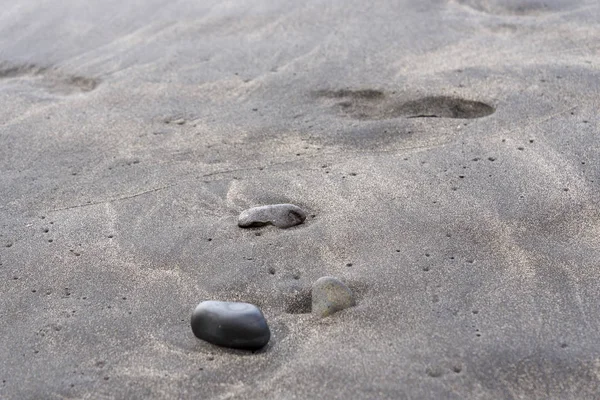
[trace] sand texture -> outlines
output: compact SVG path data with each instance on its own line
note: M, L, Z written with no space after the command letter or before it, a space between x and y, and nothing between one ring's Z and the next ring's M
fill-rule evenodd
M598 399L600 388L600 3L596 0L252 0L228 1L206 0L0 0L0 399L42 399ZM271 341L257 353L220 348L195 338L190 327L191 312L201 300L249 302L260 307L270 325ZM353 291L357 305L321 319L311 313L310 287L321 276L336 276ZM306 212L304 223L283 230L271 225L241 229L237 218L244 209L271 204L294 204Z

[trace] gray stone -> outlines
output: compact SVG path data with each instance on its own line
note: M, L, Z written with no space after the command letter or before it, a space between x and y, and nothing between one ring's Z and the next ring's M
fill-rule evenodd
M326 277L328 276L319 278L313 285L312 290L312 312L320 317L326 317L338 311L354 306L355 302L352 291L341 281L334 277Z
M204 301L197 306L191 317L191 327L195 336L216 345L233 348L252 350L256 350L265 346L270 338L270 331L264 316L258 307L251 304L238 302Z
M243 228L258 227L271 224L279 228L288 228L302 223L306 218L306 214L302 209L295 205L291 204L275 204L251 208L242 212L238 219L238 225Z

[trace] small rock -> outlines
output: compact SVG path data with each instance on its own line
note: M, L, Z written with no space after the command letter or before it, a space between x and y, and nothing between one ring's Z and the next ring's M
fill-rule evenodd
M238 226L243 228L258 227L271 224L279 228L288 228L302 223L306 218L306 213L300 208L292 204L275 204L251 208L242 212L238 219Z
M258 307L251 304L238 302L204 301L197 306L191 317L191 327L195 336L216 345L233 348L252 350L256 350L265 346L270 338L270 331L264 316Z
M354 297L352 292L346 285L336 278L332 277L321 277L313 284L312 291L312 312L321 317L325 317L337 312L355 305Z

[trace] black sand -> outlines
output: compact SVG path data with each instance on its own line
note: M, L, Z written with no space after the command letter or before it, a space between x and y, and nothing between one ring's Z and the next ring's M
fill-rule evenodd
M595 0L238 1L2 1L0 25L0 399L157 399L162 398L343 399L595 399L600 385L600 131L598 127L600 99L600 4ZM256 354L219 348L194 338L189 323L191 312L201 300L246 301L261 306L273 333L268 347ZM357 305L322 320L311 316L308 291L315 280L327 274L345 280L357 295ZM253 206L291 202L308 211L303 225L284 230L272 226L247 230L237 227L238 213Z

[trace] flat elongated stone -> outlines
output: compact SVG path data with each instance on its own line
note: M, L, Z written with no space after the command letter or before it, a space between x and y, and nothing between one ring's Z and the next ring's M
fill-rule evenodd
M302 209L295 205L291 204L275 204L251 208L242 212L239 216L238 221L238 225L243 228L258 227L271 224L279 228L288 228L302 223L306 218L306 214Z
M195 336L216 345L233 348L252 350L256 350L265 346L270 338L270 331L264 316L258 307L251 304L238 302L204 301L197 306L191 317L191 327Z
M312 312L320 317L326 317L338 311L354 306L355 302L352 291L342 282L336 278L332 277L321 277L313 284L312 291Z

